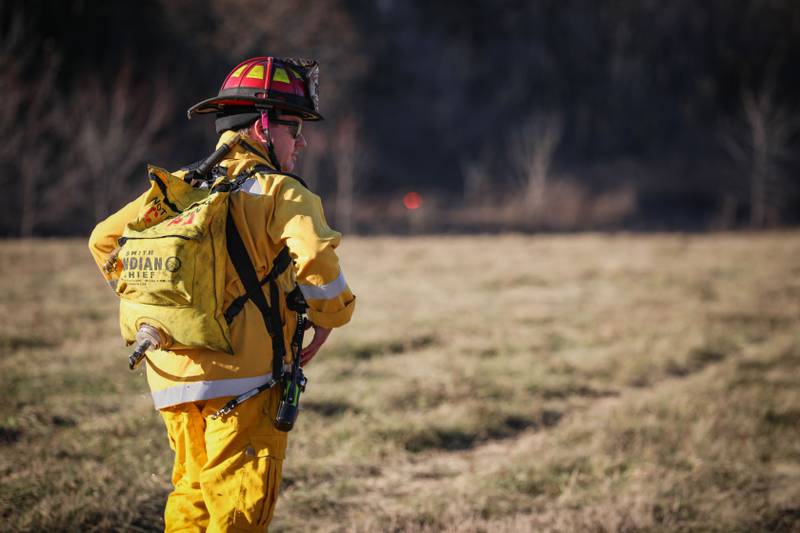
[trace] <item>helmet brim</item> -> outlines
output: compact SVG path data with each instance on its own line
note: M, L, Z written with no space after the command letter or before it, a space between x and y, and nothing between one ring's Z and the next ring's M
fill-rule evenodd
M187 112L189 120L195 115L201 114L216 113L224 111L226 107L233 106L252 106L258 109L268 109L273 108L277 110L284 110L292 114L298 115L305 121L320 121L325 119L321 114L302 107L293 105L284 101L267 98L261 98L241 95L241 96L213 97L202 101L189 108Z

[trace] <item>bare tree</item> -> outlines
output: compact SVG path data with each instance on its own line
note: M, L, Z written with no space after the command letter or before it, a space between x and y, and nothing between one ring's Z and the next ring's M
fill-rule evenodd
M554 155L562 136L562 121L560 116L556 114L543 114L533 116L514 137L510 142L511 160L516 172L522 191L522 205L527 215L532 217L532 222L541 222L543 207L545 203L549 176Z
M208 5L215 24L211 30L197 37L210 50L216 50L227 57L234 63L249 55L263 54L265 50L280 56L302 56L317 59L321 66L321 104L326 118L333 118L325 111L337 109L357 80L367 69L369 56L361 42L359 28L344 3L336 0L298 0L290 2L273 1L266 4L261 0L215 0ZM162 6L178 24L187 24L186 13L198 11L191 0L162 0Z
M731 124L723 134L723 141L728 152L739 165L746 166L749 170L750 225L754 228L761 228L779 222L782 201L789 183L781 168L781 164L790 153L792 138L798 127L798 121L796 116L778 103L769 83L759 93L745 92L742 97L742 119L737 123Z
M353 116L349 116L339 122L331 156L333 160L335 169L337 186L336 203L336 217L337 223L343 232L351 233L353 228L353 217L354 195L356 178L358 122Z
M61 57L54 51L37 57L26 44L24 36L27 30L21 10L12 14L9 30L0 39L0 92L3 96L0 100L0 132L4 141L0 146L0 167L3 173L2 179L3 183L14 183L10 190L19 191L19 201L9 215L18 221L19 236L28 237L33 235L44 207L41 191L51 184L45 182L45 174L58 166L55 162L59 155L56 149L59 140L50 134L56 122L57 93L54 87ZM34 70L34 78L25 78L23 73L27 70Z
M33 53L23 37L28 30L23 16L19 12L13 16L8 30L0 38L0 126L4 142L0 146L0 167L3 183L13 183L11 190L18 191L18 200L9 204L8 222L17 221L19 234L24 237L33 235L43 222L68 223L67 214L90 203L95 219L101 218L131 195L126 179L152 148L155 136L168 119L169 91L163 90L151 95L133 85L130 67L123 66L111 82L98 77L83 79L69 90L57 90L60 56L55 52Z
M480 151L478 156L474 159L466 161L462 163L462 174L464 178L464 202L469 205L485 204L487 200L487 195L489 192L489 185L491 166L492 153L489 145L485 145Z
M91 78L75 89L65 119L59 122L63 125L62 135L73 135L72 146L77 165L83 168L82 175L90 191L95 220L101 218L137 192L126 181L138 166L142 165L153 148L156 137L171 115L171 93L164 87L153 87L151 92L132 83L130 66L124 64L111 84L97 77Z
M303 135L306 137L308 146L303 152L297 169L297 173L302 176L304 180L312 190L319 191L320 184L320 173L322 169L323 160L328 151L330 133L323 127L319 129L304 123ZM311 130L308 134L305 132Z

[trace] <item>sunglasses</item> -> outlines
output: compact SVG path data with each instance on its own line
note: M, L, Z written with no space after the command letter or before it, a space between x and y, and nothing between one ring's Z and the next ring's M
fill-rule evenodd
M283 120L275 118L271 119L271 123L275 124L284 125L288 126L291 137L295 140L298 140L302 132L302 121Z

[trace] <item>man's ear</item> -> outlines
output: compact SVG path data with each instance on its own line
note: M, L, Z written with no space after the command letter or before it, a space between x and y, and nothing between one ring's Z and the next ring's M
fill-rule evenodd
M260 118L251 125L250 130L251 135L265 145L268 144L268 132L265 132L261 124L261 120Z

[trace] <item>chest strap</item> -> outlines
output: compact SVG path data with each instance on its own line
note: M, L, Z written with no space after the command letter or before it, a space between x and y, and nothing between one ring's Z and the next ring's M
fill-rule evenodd
M285 246L280 252L273 262L273 266L267 275L258 282L259 286L262 286L269 282L274 281L288 268L292 261L288 250ZM242 310L245 304L250 298L249 292L237 297L224 312L224 316L227 323L231 324L233 320ZM229 247L229 254L241 279L241 275Z

